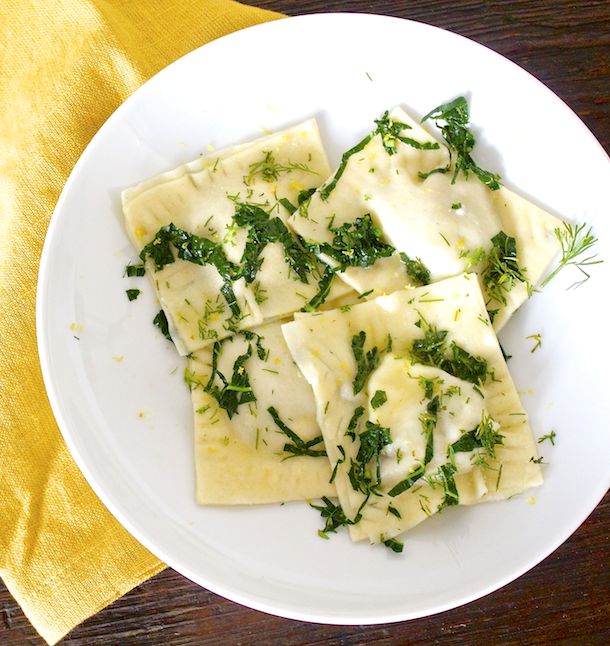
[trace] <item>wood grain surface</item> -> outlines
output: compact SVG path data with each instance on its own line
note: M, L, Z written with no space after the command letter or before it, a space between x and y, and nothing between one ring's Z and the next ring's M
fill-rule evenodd
M169 569L134 590L75 629L62 643L66 645L182 644L327 644L334 645L359 644L424 646L430 644L556 644L610 644L609 501L608 493L593 513L568 541L530 572L494 593L460 608L431 617L397 624L343 627L319 625L278 618L237 605L199 587ZM250 3L291 15L329 11L354 11L386 14L424 22L462 34L506 56L541 80L578 114L608 152L610 148L610 1L527 0L517 1L430 0L354 2L310 0L254 0ZM44 644L0 581L0 645ZM544 119L532 105L532 117Z

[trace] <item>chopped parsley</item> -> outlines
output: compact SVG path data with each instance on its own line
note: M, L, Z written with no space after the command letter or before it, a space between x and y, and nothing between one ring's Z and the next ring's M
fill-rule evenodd
M301 311L309 312L316 311L326 300L330 291L336 274L334 269L328 266L327 266L323 275L318 284L318 291L302 309Z
M282 433L284 433L291 441L291 443L286 443L283 448L284 451L291 454L289 457L303 456L318 457L323 457L328 455L324 449L315 449L316 446L323 445L323 439L321 435L316 437L309 441L305 441L301 438L283 422L275 408L271 405L267 410Z
M303 283L308 283L308 276L317 265L316 259L301 246L279 217L271 218L269 214L258 205L246 203L238 203L233 217L234 221L238 226L248 228L247 240L240 263L239 277L243 276L248 285L253 282L263 262L261 255L267 244L274 242L280 242L284 248L285 259L289 267Z
M200 265L214 265L224 281L221 291L234 317L238 318L242 315L231 284L238 272L238 268L228 260L221 245L210 240L187 232L170 223L159 230L152 241L145 246L140 253L140 260L145 261L147 257L153 260L156 272L175 261L173 249L176 250L178 258Z
M334 504L327 496L322 497L323 506L310 504L311 507L319 511L323 519L325 519L325 525L323 530L319 530L318 534L323 538L328 539L328 533L335 533L342 526L353 525L360 521L361 517L359 512L353 520L347 518L340 505L341 504Z
M216 399L218 405L226 411L230 419L237 413L240 405L256 401L256 397L250 384L249 377L245 367L246 362L252 355L252 344L248 345L247 351L237 357L233 365L233 371L230 381L218 369L218 360L225 341L232 341L234 337L222 341L216 341L213 346L212 357L212 371L204 390ZM222 385L216 384L217 378Z
M418 257L414 260L409 257L406 253L400 251L399 255L404 265L408 276L418 285L428 285L431 281L430 271Z
M174 342L169 332L169 327L167 318L164 311L160 310L154 318L152 324L159 328L159 329L165 338L172 342Z
M355 442L356 436L356 430L358 426L359 421L363 414L364 414L365 410L362 406L358 406L355 410L349 422L345 435L349 437Z
M477 449L481 449L490 457L495 458L495 446L503 444L504 436L498 432L498 426L494 420L483 411L481 421L476 428L464 434L455 442L450 447L450 452L469 452Z
M356 395L363 389L367 380L370 375L378 366L380 359L380 352L376 345L365 353L364 348L366 338L366 334L363 330L357 335L353 335L351 345L357 367L357 372L353 382L353 394Z
M366 495L366 499L372 494L379 495L378 488L381 483L381 464L380 457L382 449L392 442L390 430L377 424L367 421L363 432L359 434L360 446L355 460L351 460L348 476L353 489ZM375 466L374 474L372 468L372 462Z
M516 239L500 231L491 239L492 247L486 258L487 264L481 275L483 284L489 297L503 305L507 304L506 294L511 291L518 281L528 285L528 281L524 275L524 270L518 265Z
M439 368L454 376L479 386L485 382L488 374L487 363L484 359L473 356L466 350L452 341L447 348L446 338L448 334L446 330L438 330L435 326L426 324L421 318L418 327L425 327L424 337L413 341L411 355L414 361L427 365Z
M392 551L396 553L403 553L404 544L394 538L384 539L382 534L381 538L384 545Z
M422 118L422 122L431 119L435 120L436 126L440 129L447 146L450 156L448 166L437 168L427 173L420 173L420 178L425 179L433 173L449 173L453 163L453 171L452 182L453 184L461 171L466 179L471 171L482 183L486 185L492 190L500 189L500 176L489 171L484 170L478 166L470 154L475 146L475 139L469 128L469 106L465 97L461 96L445 104L439 105Z
M133 300L137 299L141 292L141 290L137 289L127 289L126 292L129 301L133 301Z
M381 390L377 390L371 399L371 406L374 410L380 407L387 401L387 397L386 392Z
M132 264L127 264L125 268L125 275L128 277L140 277L145 275L145 269L144 264L140 264L136 265Z
M332 179L320 189L319 193L322 200L326 201L344 172L350 158L355 154L363 150L370 141L379 133L383 146L385 150L390 156L397 152L397 146L398 140L417 149L438 149L439 145L434 142L419 142L402 134L404 130L412 129L409 125L393 120L387 110L380 118L375 120L376 128L359 142L354 146L343 154L339 166Z
M340 272L349 267L367 267L375 263L379 258L390 256L395 252L394 248L381 240L381 232L373 223L371 216L367 213L353 222L348 222L336 228L329 228L334 235L332 243L326 243L304 242L307 248L318 255L323 253L338 263Z

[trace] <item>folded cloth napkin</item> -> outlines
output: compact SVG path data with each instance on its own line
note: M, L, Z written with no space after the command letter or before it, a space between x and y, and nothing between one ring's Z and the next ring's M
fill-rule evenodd
M118 523L96 497L70 457L51 413L39 368L35 334L35 293L40 252L50 217L66 178L92 136L122 101L153 74L187 52L226 33L281 16L225 0L4 0L0 14L0 259L0 531L0 576L36 629L48 643L54 643L75 626L165 566L141 546Z

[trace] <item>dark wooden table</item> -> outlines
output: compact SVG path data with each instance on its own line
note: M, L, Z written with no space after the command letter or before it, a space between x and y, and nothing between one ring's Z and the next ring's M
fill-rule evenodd
M274 617L237 605L199 587L168 569L76 628L62 644L336 644L408 644L412 646L428 644L610 644L609 494L568 542L530 572L495 593L457 609L432 617L396 624L368 627L342 627L318 625ZM607 0L543 0L495 1L453 0L367 1L315 0L259 0L252 3L291 15L329 11L352 11L382 13L420 21L460 33L499 52L532 73L560 96L585 122L608 152L610 148L610 4ZM43 644L0 582L0 645Z

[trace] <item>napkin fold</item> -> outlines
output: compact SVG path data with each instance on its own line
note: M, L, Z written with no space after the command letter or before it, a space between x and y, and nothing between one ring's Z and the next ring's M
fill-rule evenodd
M56 425L46 396L39 365L35 332L35 293L39 261L47 225L66 178L93 135L124 99L155 73L186 53L226 33L281 16L226 0L4 0L0 14L0 527L0 576L40 635L52 645L76 625L165 567L118 524L92 491L71 458Z

